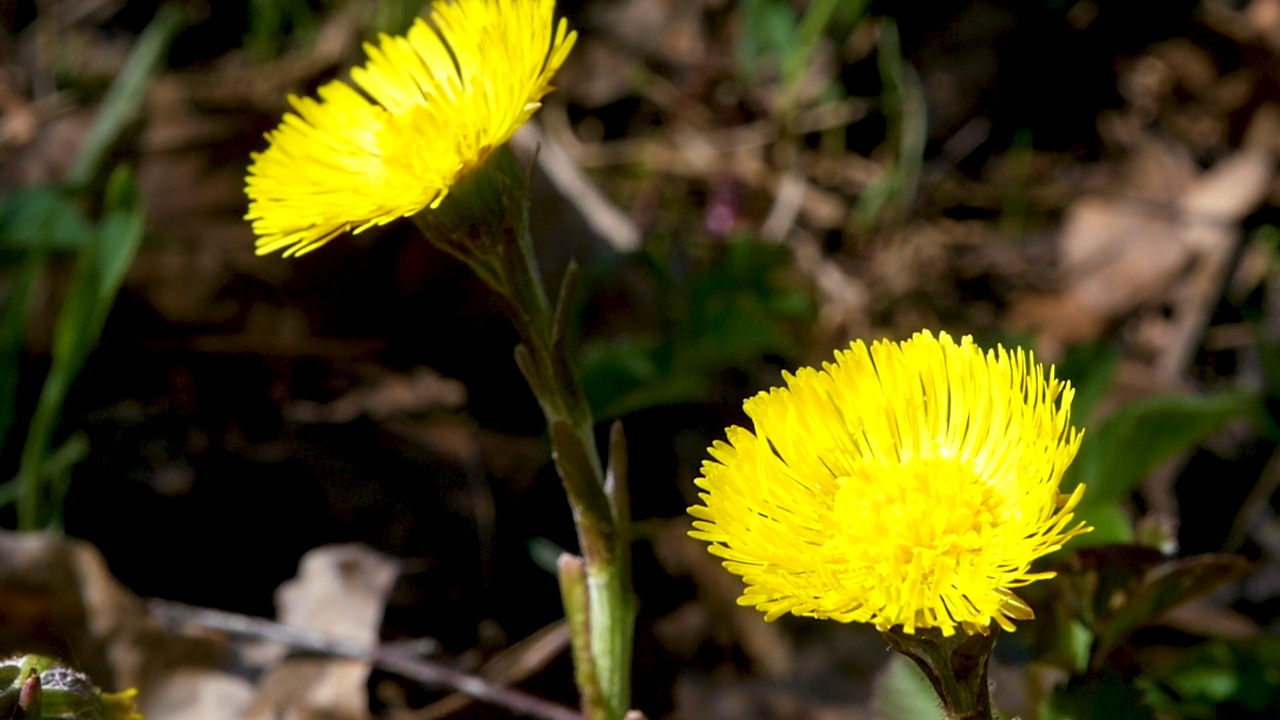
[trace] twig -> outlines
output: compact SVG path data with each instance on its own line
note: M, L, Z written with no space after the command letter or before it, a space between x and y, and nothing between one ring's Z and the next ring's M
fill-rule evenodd
M1273 454L1261 472L1259 478L1235 517L1223 547L1226 552L1237 552L1243 546L1246 539L1265 523L1270 512L1269 499L1280 487L1280 454Z
M782 242L794 226L803 206L808 185L803 176L793 171L786 171L781 175L773 204L760 229L760 237L776 242Z
M550 660L559 655L570 645L570 635L566 620L560 619L498 653L478 670L479 674L492 682L498 681L505 686L517 683L545 667ZM403 712L392 716L393 720L439 720L452 716L474 702L474 698L455 692L421 709Z
M525 158L537 151L538 165L562 196L578 210L589 227L619 252L629 252L640 248L641 232L632 220L609 200L591 181L565 150L543 132L535 120L522 126L512 140L512 144Z
M237 635L275 641L294 648L321 654L368 661L378 668L424 684L445 686L466 694L478 700L507 709L518 715L548 720L583 720L582 714L567 707L538 698L510 688L492 684L482 678L452 669L442 664L413 657L385 646L371 646L259 618L153 598L148 603L149 611L167 624L175 627L188 623Z

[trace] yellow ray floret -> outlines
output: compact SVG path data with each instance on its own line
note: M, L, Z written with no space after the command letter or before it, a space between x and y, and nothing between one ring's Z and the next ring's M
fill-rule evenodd
M1007 630L1033 614L1012 590L1054 573L1031 573L1031 562L1089 528L1070 522L1084 487L1067 496L1058 490L1063 473L1077 452L1082 435L1069 424L1072 390L1021 350L981 351L968 336L959 341L924 331L903 342L854 343L821 369L806 368L784 376L787 386L760 393L744 403L754 428L729 427L726 442L716 442L697 482L703 504L688 509L696 519L692 536L710 543L710 550L747 583L739 604L757 607L771 621L785 614L870 623L883 631L898 625L909 634L920 628L986 634L993 620Z
M405 36L381 36L377 45L366 44L368 63L350 72L357 89L339 79L322 86L314 98L289 97L294 109L268 137L269 148L253 156L246 188L258 255L284 249L284 255L307 253L346 231L358 232L437 205L461 176L484 161L491 151L505 143L535 113L576 39L563 20L554 22L554 0L438 0L432 8L430 23L419 18Z

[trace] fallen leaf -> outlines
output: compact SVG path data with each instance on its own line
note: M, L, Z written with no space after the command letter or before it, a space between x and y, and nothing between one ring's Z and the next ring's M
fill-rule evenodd
M346 423L365 415L375 420L434 410L455 410L464 405L467 397L466 386L459 381L444 377L428 367L418 367L405 374L387 373L329 403L318 403L297 399L285 405L284 414L292 421L306 423Z
M350 544L320 547L310 551L302 558L298 576L279 587L276 596L279 620L284 624L324 633L328 636L372 647L376 644L386 599L399 572L399 562L361 545ZM367 685L371 664L363 660L309 657L287 659L268 673L261 683L254 703L244 716L245 720L356 720L369 717Z

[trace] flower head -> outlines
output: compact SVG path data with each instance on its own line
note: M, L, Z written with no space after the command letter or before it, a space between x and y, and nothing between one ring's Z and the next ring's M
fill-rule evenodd
M381 36L377 45L366 44L368 63L351 71L353 86L337 79L319 88L318 99L289 97L294 109L267 138L271 146L254 156L246 183L251 205L245 219L252 220L259 255L283 249L286 255L308 253L348 229L356 232L412 214L439 203L459 178L483 162L494 149L506 143L540 106L540 99L552 90L551 80L577 39L564 22L554 23L554 0L436 0L429 23L419 18L405 36Z
M1072 389L1019 350L981 351L968 336L959 341L924 331L903 342L854 343L821 369L806 368L784 376L787 386L758 394L744 403L755 428L730 427L725 442L716 442L697 482L704 505L691 507L696 538L711 542L709 549L747 583L739 604L757 607L770 621L786 614L871 623L881 630L934 628L950 636L958 626L968 633L987 633L992 620L1007 630L1033 613L1011 590L1054 574L1030 572L1031 562L1089 528L1069 525L1084 487L1067 496L1059 492L1059 483L1083 436L1069 424Z

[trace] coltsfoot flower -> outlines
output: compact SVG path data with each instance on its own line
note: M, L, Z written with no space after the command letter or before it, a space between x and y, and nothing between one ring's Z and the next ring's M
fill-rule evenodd
M936 628L945 635L988 632L992 621L1007 630L1034 613L1012 590L1054 573L1029 571L1032 561L1090 528L1070 523L1084 486L1067 496L1058 489L1064 471L1075 455L1083 434L1070 425L1071 388L1021 350L980 350L968 336L959 341L924 331L903 342L854 343L831 363L783 375L787 386L762 392L744 403L754 428L729 427L726 442L716 441L697 481L704 504L692 507L694 537L712 543L708 549L747 584L738 604L757 607L770 621L787 614L874 624L881 632L899 625L908 634L919 628Z
M368 62L350 72L354 86L337 79L319 88L316 98L289 97L296 112L286 114L280 125L267 135L269 148L253 156L246 187L258 255L283 250L286 256L310 252L347 230L356 232L414 214L441 201L454 183L512 137L537 109L577 38L562 20L554 22L554 0L436 0L429 23L419 18L405 36L381 36L377 45L365 44Z

